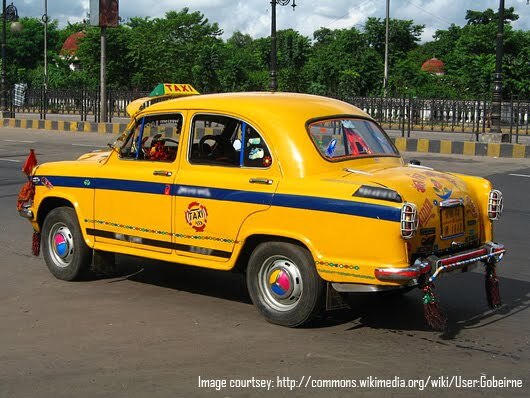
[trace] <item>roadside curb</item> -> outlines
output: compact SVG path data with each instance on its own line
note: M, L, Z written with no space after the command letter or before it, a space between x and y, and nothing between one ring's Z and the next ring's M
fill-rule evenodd
M411 138L393 137L392 140L400 151L426 153L433 153L450 155L451 154L473 156L483 156L501 158L530 158L530 145L503 143L487 143L471 141L463 141L443 140L419 138Z
M60 121L52 120L30 119L19 119L7 118L2 120L1 126L4 127L14 128L37 129L52 130L56 131L73 132L99 133L106 134L119 134L126 128L127 124L125 123L98 123L82 121Z
M415 138L391 137L392 140L400 151L452 155L484 156L502 158L530 158L530 145L521 144L499 143L486 143L470 141L461 141ZM77 121L59 121L32 119L16 119L9 118L2 119L1 127L51 130L69 132L100 133L101 134L119 134L127 128L127 123L100 123Z

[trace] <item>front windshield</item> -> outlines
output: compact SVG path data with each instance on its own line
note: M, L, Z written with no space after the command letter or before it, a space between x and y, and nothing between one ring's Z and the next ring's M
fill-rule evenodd
M386 134L373 122L369 120L350 118L335 118L312 122L308 126L308 130L313 141L323 157L330 160L337 160L350 159L354 157L365 156L399 156L398 152Z

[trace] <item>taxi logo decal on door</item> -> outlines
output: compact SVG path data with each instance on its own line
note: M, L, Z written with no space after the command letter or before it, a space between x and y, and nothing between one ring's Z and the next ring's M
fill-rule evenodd
M187 211L186 209L185 213L185 217L187 222L194 230L198 232L202 232L206 228L207 220L208 213L206 207L198 202L193 202L188 205Z

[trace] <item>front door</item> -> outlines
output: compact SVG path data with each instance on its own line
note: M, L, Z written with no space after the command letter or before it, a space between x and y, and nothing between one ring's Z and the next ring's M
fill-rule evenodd
M176 179L180 135L183 119L182 114L163 114L146 116L138 120L125 139L119 153L113 152L108 162L102 167L99 175L95 182L95 218L93 232L96 242L117 245L127 246L142 250L170 253L172 249L172 185Z

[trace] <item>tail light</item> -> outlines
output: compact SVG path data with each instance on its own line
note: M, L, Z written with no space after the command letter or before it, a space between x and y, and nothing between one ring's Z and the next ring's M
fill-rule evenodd
M489 195L488 206L488 217L492 220L497 220L502 213L503 207L503 198L502 193L498 190L492 190Z
M401 215L401 236L405 239L409 239L413 237L418 227L418 220L417 207L412 203L406 203L402 206Z

